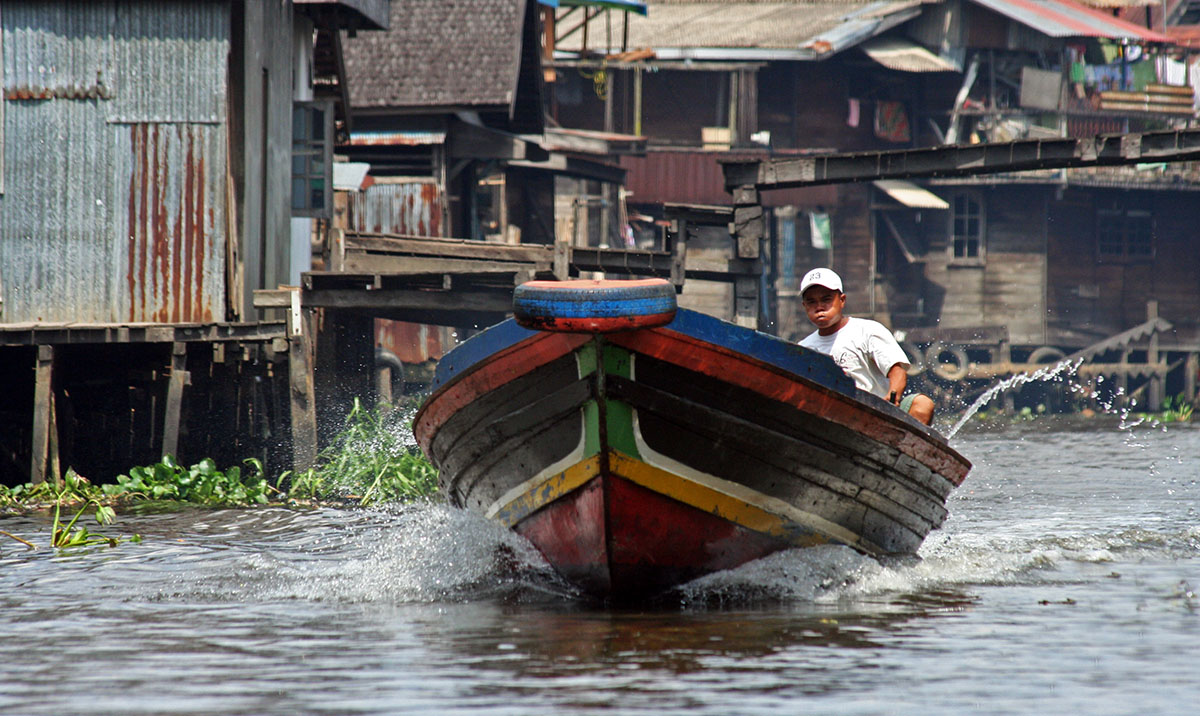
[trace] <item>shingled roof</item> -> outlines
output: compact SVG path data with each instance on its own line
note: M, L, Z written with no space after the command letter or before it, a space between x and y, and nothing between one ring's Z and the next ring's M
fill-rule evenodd
M537 32L536 0L401 0L391 2L389 31L362 33L343 42L351 105L356 110L474 110L482 112L502 111L512 117L519 89L530 88L531 76L539 76L537 47L525 47L531 34L536 44ZM540 92L523 101L540 101ZM535 67L525 67L532 59Z

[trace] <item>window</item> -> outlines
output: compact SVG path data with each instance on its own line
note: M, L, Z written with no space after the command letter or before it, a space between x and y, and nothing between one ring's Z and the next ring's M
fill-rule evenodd
M334 117L332 101L296 102L293 109L292 170L292 215L328 218L332 215L332 156Z
M1101 259L1116 260L1129 260L1150 259L1153 255L1153 224L1151 211L1126 207L1114 202L1107 208L1097 209L1097 225L1096 230L1098 255Z
M950 215L950 241L953 260L967 262L983 260L983 235L984 219L982 202L978 196L970 193L958 193L953 197Z

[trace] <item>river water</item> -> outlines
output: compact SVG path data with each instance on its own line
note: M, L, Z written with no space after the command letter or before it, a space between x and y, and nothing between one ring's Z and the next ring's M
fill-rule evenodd
M699 581L655 609L613 611L582 602L517 537L471 515L436 505L376 510L232 510L121 517L104 534L142 534L143 542L98 548L33 551L0 536L0 713L7 714L956 714L1193 714L1200 693L1200 489L1197 482L1200 429L1187 426L1125 428L1108 422L1061 428L1042 420L989 432L965 431L952 441L976 466L949 504L951 516L911 563L883 565L841 547L790 551ZM42 518L0 516L0 528L44 545L48 526Z

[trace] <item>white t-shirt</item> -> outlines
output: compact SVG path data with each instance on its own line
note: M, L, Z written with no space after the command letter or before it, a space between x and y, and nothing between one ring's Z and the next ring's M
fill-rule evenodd
M873 320L848 317L848 321L843 327L831 335L821 336L817 330L799 342L801 346L827 354L853 379L858 387L886 399L889 391L889 383L886 376L888 370L898 362L907 369L910 365L907 356L890 332L881 324Z

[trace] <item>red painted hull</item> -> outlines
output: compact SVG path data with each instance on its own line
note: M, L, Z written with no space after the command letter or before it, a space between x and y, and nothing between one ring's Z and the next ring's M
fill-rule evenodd
M617 476L602 475L538 511L516 525L516 530L533 544L562 575L591 594L616 602L637 602L673 587L712 572L732 568L789 546L785 541L743 528L727 520L666 497Z

